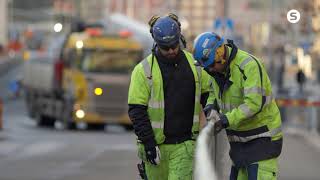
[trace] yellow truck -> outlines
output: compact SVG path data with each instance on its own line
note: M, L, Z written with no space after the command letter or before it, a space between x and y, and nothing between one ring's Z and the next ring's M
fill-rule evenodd
M27 105L30 116L35 118L38 125L52 125L56 123L62 124L66 128L75 128L78 124L97 125L118 124L122 125L127 129L131 129L132 125L127 116L127 94L131 69L142 59L143 49L138 42L130 38L130 32L123 31L116 34L104 34L102 29L96 28L89 28L81 32L77 32L69 33L61 42L61 47L56 49L58 56L53 57L46 59L34 59L26 62L24 69L24 75L23 84L25 91Z

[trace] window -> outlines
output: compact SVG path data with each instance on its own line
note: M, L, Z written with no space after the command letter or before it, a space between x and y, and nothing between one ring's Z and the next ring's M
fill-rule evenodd
M137 62L141 58L141 54L139 52L133 51L124 50L118 51L96 50L86 50L83 54L82 59L81 57L80 69L87 72L102 72L123 73L128 73L131 69Z

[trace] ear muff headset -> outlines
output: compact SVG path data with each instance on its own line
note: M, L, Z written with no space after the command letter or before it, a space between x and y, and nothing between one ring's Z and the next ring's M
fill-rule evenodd
M150 30L149 31L153 38L153 34L152 30L155 23L160 17L159 15L153 15L149 21L148 20L149 27L150 25Z
M177 15L172 13L169 13L167 16L174 20L178 25L179 27L180 32L181 30L181 24Z

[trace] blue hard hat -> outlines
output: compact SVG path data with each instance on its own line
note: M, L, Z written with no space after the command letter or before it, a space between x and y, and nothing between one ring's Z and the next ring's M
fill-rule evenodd
M178 44L181 36L180 28L178 24L175 20L168 16L164 16L166 17L160 17L155 23L152 28L152 34L153 38L157 44L157 45L162 46L170 47L174 46Z
M194 41L193 52L194 59L202 66L205 68L206 68L214 64L215 60L215 55L217 48L221 46L225 40L213 32L205 32L199 35L198 35Z

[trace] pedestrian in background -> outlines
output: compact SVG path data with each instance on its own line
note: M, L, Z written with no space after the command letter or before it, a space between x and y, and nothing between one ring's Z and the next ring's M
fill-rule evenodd
M298 84L299 84L299 90L300 94L303 94L304 90L304 85L306 81L306 77L302 69L299 69L296 75L296 79Z

